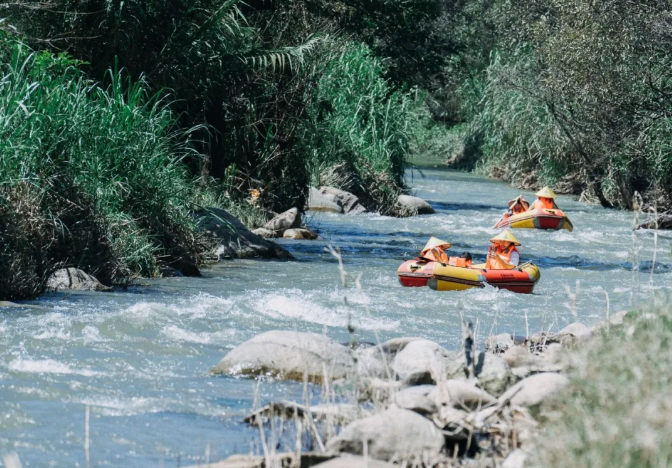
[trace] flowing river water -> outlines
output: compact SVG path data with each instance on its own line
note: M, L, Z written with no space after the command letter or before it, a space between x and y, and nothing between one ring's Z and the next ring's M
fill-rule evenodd
M632 231L634 213L608 210L560 196L557 202L576 225L573 233L518 230L522 259L537 263L542 275L533 295L521 295L488 287L461 292L436 292L426 288L402 288L396 278L398 264L416 255L431 234L453 243L452 252L471 251L476 262L484 260L489 238L498 232L490 227L499 219L506 201L521 192L502 183L426 165L423 178L416 170L408 179L417 195L431 202L435 215L398 219L371 214L348 216L323 213L308 215L308 222L325 240L316 241L280 241L298 258L296 262L260 261L231 261L206 270L203 278L175 278L144 282L141 286L105 293L48 294L20 309L3 309L0 327L0 452L16 451L25 467L86 467L84 447L86 406L90 407L90 442L91 466L149 467L190 465L202 462L208 449L211 461L254 450L256 437L240 421L252 406L257 388L252 380L210 376L209 371L229 349L266 330L281 329L326 333L332 338L347 342L349 319L361 340L373 341L376 333L383 339L409 335L426 337L453 349L460 345L461 317L476 322L481 340L490 333L507 332L518 335L562 327L577 319L588 324L604 318L608 305L612 313L640 302L671 283L670 233L659 232L656 249L653 231ZM258 400L302 398L301 384L265 382L258 387ZM330 244L341 249L347 272L361 276L362 292L351 286L342 290L336 261L324 248ZM577 296L574 302L566 288Z

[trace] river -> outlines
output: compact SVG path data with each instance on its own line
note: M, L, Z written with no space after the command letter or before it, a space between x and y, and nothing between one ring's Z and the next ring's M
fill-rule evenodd
M137 287L105 293L48 294L28 303L28 309L3 309L0 330L0 451L16 451L25 467L84 467L85 408L89 405L91 466L151 467L188 465L203 461L208 446L211 460L254 450L256 438L239 420L254 403L256 388L252 380L210 376L209 370L234 346L265 330L286 329L324 333L338 340L348 341L347 325L350 320L360 340L373 341L376 333L383 339L412 335L432 339L451 349L459 346L461 316L477 324L480 340L492 332L507 332L519 335L560 328L577 319L588 324L605 317L608 296L611 313L642 301L672 282L669 232L659 232L653 275L654 231L632 231L633 213L605 209L560 196L557 204L568 213L576 228L573 233L518 230L522 259L538 263L542 275L533 295L521 295L489 288L457 292L436 292L426 288L402 288L395 277L398 265L418 252L431 234L453 243L452 252L471 251L476 262L485 258L488 240L507 200L521 192L503 183L427 165L423 177L415 170L408 179L417 195L431 202L437 214L400 220L372 214L349 216L321 213L308 215L309 224L323 236L322 241L280 241L298 258L298 262L231 261L206 270L203 278L176 278L148 281ZM259 386L258 399L300 398L302 389L298 384L265 382ZM351 286L341 290L336 260L324 249L329 243L341 249L346 269L353 277L361 274L362 292ZM573 305L566 288L577 294ZM532 193L522 192L530 201Z

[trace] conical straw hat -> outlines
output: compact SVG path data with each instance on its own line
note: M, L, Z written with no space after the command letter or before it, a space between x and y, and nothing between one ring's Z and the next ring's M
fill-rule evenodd
M507 229L498 235L489 240L494 243L495 243L499 241L505 241L510 242L518 246L522 245L521 244L517 238L515 237L511 231Z
M550 198L554 198L557 196L556 195L550 187L546 186L535 194L535 195L539 197Z
M523 197L524 196L520 195L508 201L508 206L511 207L518 201L521 200L522 203Z
M446 249L451 247L452 244L448 242L439 239L433 236L429 238L429 240L425 246L422 251L422 255L425 255L425 253L436 247L441 247Z

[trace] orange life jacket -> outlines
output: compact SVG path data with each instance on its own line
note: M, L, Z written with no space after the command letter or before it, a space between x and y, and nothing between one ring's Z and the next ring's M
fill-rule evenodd
M557 209L557 207L554 202L555 201L551 198L540 197L533 203L533 208L538 209Z
M500 244L494 244L494 252L507 262L503 263L498 257L492 257L488 256L486 263L486 269L505 270L515 268L514 266L510 265L511 256L514 251L519 253L514 244L510 245L507 249L503 249Z
M446 252L440 247L434 247L434 248L427 250L421 252L421 256L430 260L442 263L448 263L449 258Z
M465 258L457 257L449 257L448 261L448 265L466 268L470 267L472 263L472 261Z

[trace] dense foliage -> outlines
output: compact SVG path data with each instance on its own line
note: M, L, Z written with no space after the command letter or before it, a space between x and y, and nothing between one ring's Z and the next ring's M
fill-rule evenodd
M191 153L186 135L177 128L175 119L159 95L149 96L143 82L133 82L121 73L110 73L107 87L102 87L88 80L77 68L77 63L65 56L53 56L48 53L33 53L21 44L6 40L1 44L2 62L0 66L0 178L0 267L4 273L0 278L0 296L5 298L29 297L41 291L47 275L59 265L77 265L109 282L134 274L153 275L159 262L173 264L187 271L198 262L200 247L189 213L193 188L182 160Z
M460 37L471 52L458 57L480 58L488 53L489 61L477 60L465 62L461 72L465 77L457 87L460 98L459 118L471 123L463 134L469 153L463 157L477 163L492 174L525 185L554 184L563 191L585 195L607 206L633 207L634 192L644 193L648 202L660 209L672 206L672 162L670 150L671 80L669 44L672 37L671 14L668 2L563 0L537 1L502 0L494 2L474 2L481 13L475 23L476 29L494 32L477 40L466 26Z

